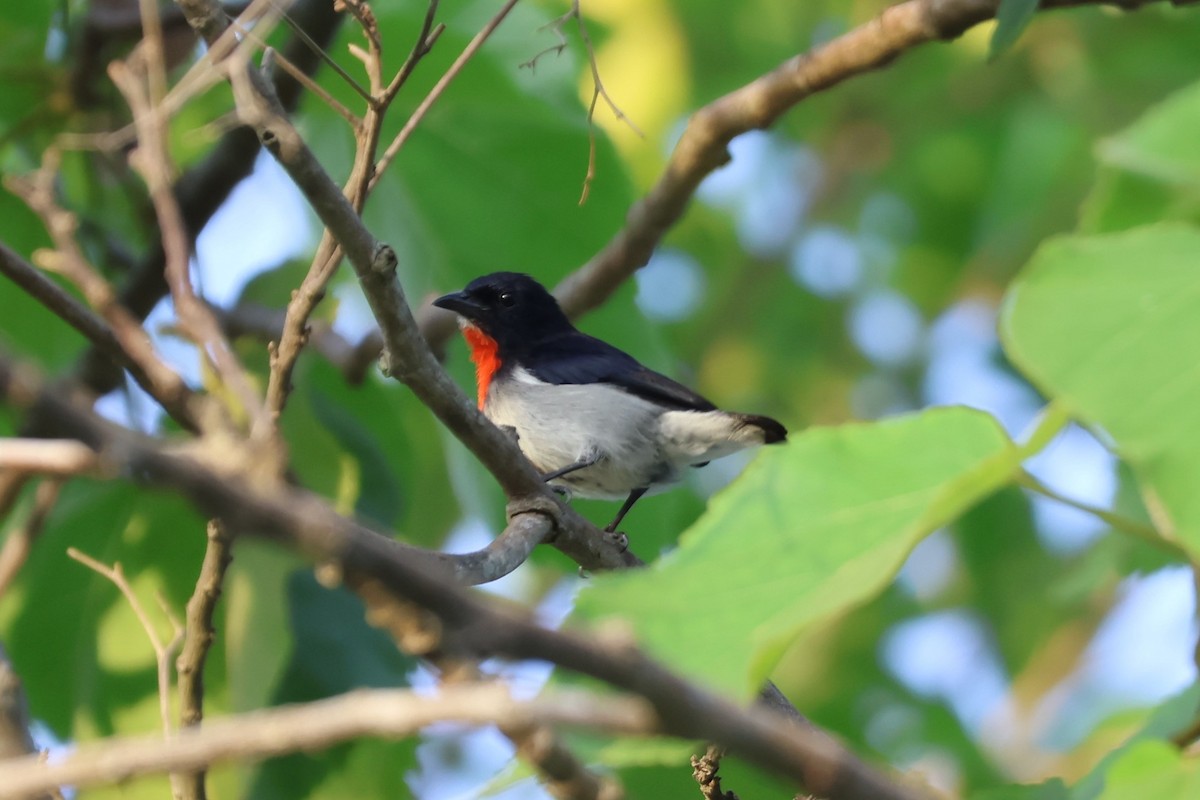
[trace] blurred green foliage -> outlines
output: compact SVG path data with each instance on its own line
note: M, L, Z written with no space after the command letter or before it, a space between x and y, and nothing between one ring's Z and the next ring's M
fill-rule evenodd
M747 138L666 239L665 250L682 256L683 272L647 271L581 324L721 403L779 417L795 432L792 446L767 453L703 512L723 468L716 463L686 489L641 502L627 524L634 551L662 561L647 572L594 579L581 598L580 619L625 618L659 657L705 682L743 696L768 673L805 712L870 758L921 772L953 796L999 798L1194 797L1196 766L1163 743L1195 716L1195 690L1163 701L1156 714L1142 702L1100 697L1101 717L1069 744L1049 740L1055 697L1079 671L1129 577L1189 563L1175 551L1107 527L1078 548L1063 550L1019 483L1024 439L977 411L943 410L853 427L822 427L917 409L940 399L933 377L949 373L958 400L977 398L1007 425L1044 399L1085 426L1122 461L1111 506L1137 526L1152 521L1195 557L1200 546L1192 489L1200 472L1195 305L1200 252L1200 84L1195 83L1200 11L1163 5L1128 14L1090 7L1037 15L1023 31L1017 2L1006 27L982 26L956 42L922 46L886 67L806 100L767 134ZM885 2L632 0L583 5L607 91L644 133L642 138L599 108L596 173L586 204L578 204L588 160L590 69L572 23L567 50L522 66L558 41L548 23L567 9L550 1L521 4L447 92L385 175L363 216L397 251L410 298L450 289L493 269L523 269L551 285L592 256L621 226L632 201L660 174L673 137L691 111L798 53L870 19ZM136 619L113 587L64 556L68 545L123 565L146 604L157 590L178 613L199 570L205 522L181 502L114 483L71 482L18 581L0 601L0 636L26 682L35 714L59 737L75 740L158 729L153 653ZM284 423L296 477L338 505L419 545L439 546L461 527L500 529L504 500L488 476L405 389L374 374L357 388L312 354L301 363ZM217 621L221 634L206 676L208 714L318 698L359 686L404 685L414 666L365 623L356 597L320 588L295 556L240 543ZM128 115L109 89L99 107L80 108L69 90L85 4L8 4L0 14L0 172L29 172L56 136L116 128ZM216 772L213 797L406 797L417 745L363 740L323 753ZM84 250L119 284L125 272L108 239L138 255L155 236L144 189L120 158L83 149L67 154L60 179L61 201L79 215ZM907 626L948 617L973 621L1000 676L1001 700L969 720L949 694L923 690L899 674L886 649ZM85 342L21 291L0 285L0 343L58 374L70 368ZM593 740L586 750L616 769L636 799L696 793L677 745L631 749ZM397 101L384 138L391 137L497 5L479 0L447 0L439 13L448 30ZM208 152L231 98L221 86L192 101L171 124L173 154L184 171ZM344 178L354 141L339 115L309 95L296 121L333 177ZM375 4L389 70L398 67L426 9L421 2ZM0 192L0 240L30 259L49 242L37 219L12 195ZM523 567L513 592L532 605L573 576L573 565L548 550ZM242 299L282 307L304 266L285 262L247 286ZM742 797L790 796L771 780L730 759L721 772ZM147 779L88 796L162 797L167 782ZM946 370L946 340L973 345L977 370ZM355 76L362 70L346 49L363 35L346 24L330 53ZM327 70L319 82L351 109L361 100ZM667 313L656 302L687 284L696 300ZM262 344L244 340L238 349L262 378ZM465 386L471 371L457 342L447 363ZM879 308L899 309L908 348L878 350L903 339ZM984 314L983 330L948 325L962 311ZM936 573L922 547L939 548L948 565ZM1190 651L1193 641L1163 641L1160 653ZM612 514L607 504L579 503L596 520ZM32 501L26 495L5 528L20 524ZM969 641L938 658L974 658ZM21 419L4 411L0 433L13 434ZM835 265L836 288L812 277ZM915 546L909 578L894 577ZM357 291L344 273L334 294ZM993 330L1002 307L1003 351Z

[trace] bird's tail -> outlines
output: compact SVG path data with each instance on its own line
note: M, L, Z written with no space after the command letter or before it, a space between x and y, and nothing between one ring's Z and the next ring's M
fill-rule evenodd
M668 411L661 416L659 424L660 442L671 459L700 466L709 461L750 447L786 441L787 432L783 425L769 417L716 410L708 411Z
M748 435L754 438L754 443L761 444L772 444L785 442L787 437L787 430L781 423L773 419L762 415L740 414L732 414L736 419L736 430L743 435Z

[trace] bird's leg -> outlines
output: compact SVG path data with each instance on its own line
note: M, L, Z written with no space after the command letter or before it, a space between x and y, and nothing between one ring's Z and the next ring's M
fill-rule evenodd
M616 531L617 527L625 516L636 502L640 498L647 492L649 487L640 487L632 490L622 506L613 520L604 530L607 533L612 533Z
M592 450L588 452L578 461L556 470L542 475L542 481L547 482L559 478L565 475L596 464L601 458L600 452Z

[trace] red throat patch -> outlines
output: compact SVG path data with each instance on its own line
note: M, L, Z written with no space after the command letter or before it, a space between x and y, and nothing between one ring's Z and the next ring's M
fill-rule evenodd
M470 357L476 367L476 378L479 409L483 409L490 384L501 363L498 353L498 343L473 324L463 327L462 332L470 350Z

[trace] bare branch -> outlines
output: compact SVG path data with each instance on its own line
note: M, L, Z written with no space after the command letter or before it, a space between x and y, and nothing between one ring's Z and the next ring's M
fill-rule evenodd
M213 616L222 591L225 573L232 559L230 539L223 524L216 520L210 520L207 526L207 547L193 595L187 604L185 636L176 665L179 689L181 727L186 728L197 727L203 718L204 668L208 653L216 636L213 626ZM206 800L205 771L201 769L180 775L173 785L177 800Z
M391 81L385 91L384 98L385 103L390 103L395 97L411 75L419 61L431 51L437 40L445 29L443 24L434 24L439 4L438 0L430 0L422 26L406 60Z
M0 241L0 271L56 315L91 341L97 350L128 371L136 383L158 401L170 416L186 430L195 431L199 429L193 411L195 396L182 382L170 381L170 392L163 394L152 376L124 348L112 327L74 297L21 258Z
M766 128L799 102L851 78L886 65L913 48L930 41L954 39L977 24L995 16L1000 0L911 0L886 8L877 17L803 54L792 57L768 73L699 109L691 118L658 182L629 210L625 227L598 253L554 290L568 316L577 317L603 304L620 284L646 263L666 232L679 220L703 178L729 161L728 144L735 137L747 131ZM1045 0L1040 9L1091 4L1115 4L1127 9L1157 0Z
M440 671L443 686L479 683L487 678L477 661L450 657L438 650L441 641L438 619L412 604L399 600L376 580L356 581L354 588L366 604L368 622L389 632L402 650L426 659ZM625 794L616 779L595 773L571 751L553 729L545 724L527 725L500 722L499 729L516 747L518 755L538 772L550 794L560 800L620 800Z
M99 466L94 452L81 442L62 439L58 440L30 439L0 437L0 470L11 470L42 475L66 477L92 471Z
M254 417L261 412L261 403L239 361L233 353L220 328L205 304L199 301L192 286L189 272L190 244L186 226L171 187L171 163L166 144L166 115L154 99L155 73L162 65L138 63L135 54L130 63L115 62L108 67L110 76L130 106L138 134L138 145L133 163L146 181L161 234L165 255L165 272L181 330L200 348L203 356L241 404L241 414L233 413L234 419L243 415ZM150 83L145 88L136 72L148 73Z
M41 534L47 520L57 501L62 484L56 480L47 480L38 485L34 495L33 504L28 516L23 522L10 530L0 551L0 597L4 596L27 559L34 543Z
M401 130L388 146L375 168L368 188L373 189L380 179L382 175L419 124L466 64L482 46L519 0L507 0L496 14L473 38L413 112Z
M172 729L170 710L170 661L182 640L182 629L166 606L163 610L175 632L171 641L164 643L126 578L119 562L109 567L73 547L67 549L67 555L112 582L125 598L137 617L150 642L156 657L160 715L164 736L169 736Z
M75 237L77 221L74 215L59 206L54 196L53 184L60 158L56 150L46 150L43 166L31 176L22 178L8 177L4 184L22 199L43 221L55 245L55 250L36 253L43 267L62 274L80 289L90 304L104 319L127 359L138 365L140 374L152 388L151 394L169 408L177 409L188 418L193 418L200 424L200 415L183 408L190 392L180 376L159 358L137 319L121 305L112 287L86 259ZM5 253L3 259L9 272L15 265ZM73 313L73 320L85 322L80 315ZM53 293L48 292L44 295L49 298ZM95 327L86 321L88 328Z
M188 171L176 182L174 190L189 236L192 242L237 184L251 172L259 149L257 137L247 128L239 127L226 133L205 159ZM164 254L161 245L153 244L118 292L118 301L137 319L143 318L167 291L163 275ZM309 32L317 50L332 40L341 23L342 15L336 13L330 0L298 0L290 6L288 21L296 27ZM81 360L74 373L93 391L101 395L117 387L122 379L120 371L113 369L110 358L94 347ZM280 52L307 74L313 72L319 64L318 56L304 43L294 37ZM282 106L289 111L297 107L301 94L301 86L287 74L273 76L274 86Z
M183 730L166 741L145 737L115 738L80 746L59 762L44 764L32 757L0 761L0 773L6 778L0 786L0 799L13 800L64 785L83 788L120 782L136 775L200 770L222 763L255 761L285 753L325 748L352 738L368 736L392 738L407 737L432 724L447 721L475 725L498 723L562 725L629 735L648 735L655 730L655 718L647 703L637 698L604 696L578 691L553 693L529 700L515 701L504 686L494 684L449 687L430 697L407 690L363 690L312 703L252 712L206 723L203 727Z

